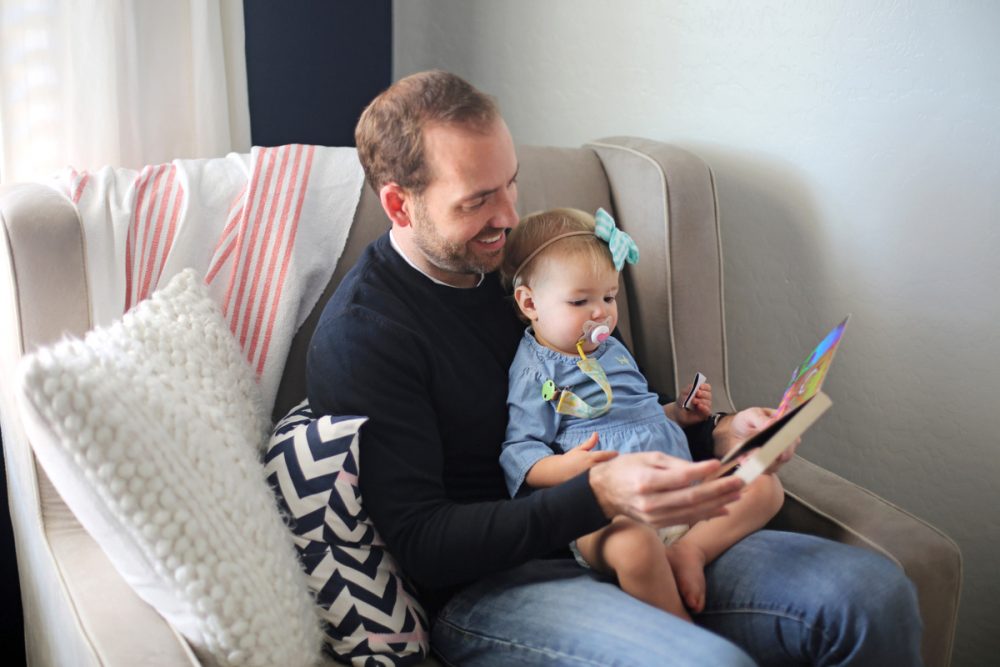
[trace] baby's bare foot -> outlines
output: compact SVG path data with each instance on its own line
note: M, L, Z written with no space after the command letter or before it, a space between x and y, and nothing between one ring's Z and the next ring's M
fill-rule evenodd
M665 548L679 591L686 607L693 613L699 613L704 609L706 585L705 581L704 570L706 559L704 552L697 546L681 540Z

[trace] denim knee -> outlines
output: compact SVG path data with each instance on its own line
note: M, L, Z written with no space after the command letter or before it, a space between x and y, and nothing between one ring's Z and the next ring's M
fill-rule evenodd
M899 566L880 555L865 551L863 556L858 557L855 569L842 571L837 584L841 587L843 598L850 602L845 606L840 635L843 650L853 650L853 655L859 658L864 657L864 664L903 664L916 667L921 664L920 647L922 624L915 587Z
M763 530L746 537L706 568L709 605L696 619L700 625L732 640L761 664L795 664L920 665L921 624L914 587L896 564L873 551L804 534Z
M617 650L609 650L614 642L617 628L612 625L607 630L607 635L596 633L587 638L579 638L572 651L559 650L551 642L539 637L514 639L506 636L504 632L484 633L455 626L450 623L440 621L434 624L432 643L436 657L445 664L466 667L508 667L513 664L528 667L632 667L636 665L683 665L693 667L721 666L730 667L758 667L757 663L741 649L723 638L690 626L691 636L683 638L673 637L646 638L646 644L621 645ZM658 610L652 610L656 614L663 614ZM674 643L679 640L683 648Z
M756 664L743 650L723 638L630 597L609 580L570 561L536 561L486 579L457 594L438 614L432 627L432 646L445 664L496 667L515 664L548 667L554 665L625 667L637 665L718 665L750 667Z

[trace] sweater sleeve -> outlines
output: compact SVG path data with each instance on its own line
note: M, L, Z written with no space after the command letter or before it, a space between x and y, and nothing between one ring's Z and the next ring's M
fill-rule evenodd
M607 523L590 487L587 473L560 485L518 499L460 503L450 498L443 481L445 467L456 455L445 452L436 410L428 390L435 368L412 332L356 305L337 316L322 320L310 348L307 376L310 403L316 414L355 414L369 417L360 439L360 480L363 502L388 547L410 577L425 589L439 589L465 583L550 553Z

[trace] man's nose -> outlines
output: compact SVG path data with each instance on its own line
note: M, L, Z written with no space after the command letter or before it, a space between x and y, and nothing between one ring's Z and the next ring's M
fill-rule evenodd
M491 223L493 227L508 229L515 227L518 223L519 219L516 209L516 189L511 189L507 190L501 189L498 194L499 198L498 203L499 207Z

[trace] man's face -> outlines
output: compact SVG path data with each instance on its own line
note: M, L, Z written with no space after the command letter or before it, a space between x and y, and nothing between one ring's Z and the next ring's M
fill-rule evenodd
M514 207L517 196L516 178L518 166L510 133L502 119L497 119L484 133L455 125L434 124L423 128L424 146L431 180L424 192L410 199L411 240L420 256L411 258L429 274L442 281L457 285L474 285L479 274L494 271L501 263L507 230L517 225L518 217Z

